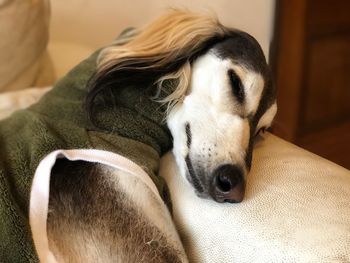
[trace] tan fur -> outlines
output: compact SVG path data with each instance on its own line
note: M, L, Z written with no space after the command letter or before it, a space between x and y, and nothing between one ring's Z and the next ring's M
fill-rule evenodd
M142 181L125 172L105 166L84 162L74 162L63 159L57 161L52 171L50 187L49 213L47 223L48 237L50 249L54 254L59 263L93 263L97 262L110 263L114 262L119 263L146 262L151 263L183 263L188 262L180 240L172 223L170 215L165 204L152 193Z
M187 92L189 85L191 73L191 66L189 62L188 61L185 65L176 72L164 76L159 79L157 83L159 92L163 89L163 85L166 80L175 79L179 80L178 81L177 87L173 93L169 95L162 99L157 99L157 96L155 99L159 102L163 104L168 104L166 115L166 119L170 112L178 102L182 102Z
M150 69L166 65L175 61L184 50L190 52L215 35L220 36L224 36L227 29L214 16L210 15L197 14L192 12L177 10L171 10L153 22L146 26L133 36L131 36L129 42L120 46L112 46L107 48L102 51L99 59L98 68L100 72L108 68L119 64L122 69L123 63L136 58L148 58L152 57L155 62L151 65L144 66L144 69ZM168 79L178 79L178 86L174 93L159 101L165 103L169 103L169 110L186 94L189 81L190 71L190 65L187 63L176 72L162 77L157 82L160 90L163 82Z

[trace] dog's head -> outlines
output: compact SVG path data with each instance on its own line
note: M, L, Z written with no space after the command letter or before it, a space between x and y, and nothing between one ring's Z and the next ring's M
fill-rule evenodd
M241 202L244 195L246 178L251 166L252 154L254 139L259 132L268 128L271 124L277 109L269 72L262 50L256 40L248 34L238 31L233 31L226 39L217 43L204 54L196 59L192 64L192 72L189 87L182 101L173 108L168 118L168 124L174 138L174 154L181 172L193 186L199 196L213 199L218 202Z
M169 103L167 122L174 139L173 151L182 175L192 184L199 196L213 199L218 202L240 202L244 195L246 178L251 166L254 139L259 132L270 126L276 112L275 93L271 81L269 70L262 50L257 41L247 33L225 27L214 18L181 11L173 10L130 37L125 44L108 48L102 52L98 73L93 80L92 87L87 100L88 107L92 105L96 96L106 88L145 86L145 88L157 83L158 89L162 89L164 83L175 78L177 86L169 96L158 100Z

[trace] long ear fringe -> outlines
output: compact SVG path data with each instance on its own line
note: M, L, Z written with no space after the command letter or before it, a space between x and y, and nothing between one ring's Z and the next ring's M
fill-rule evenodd
M184 97L189 86L190 77L191 73L191 66L189 62L187 62L177 71L161 77L157 82L158 90L156 96L153 96L155 100L162 104L167 104L165 120L168 116L170 112L176 105L178 103L182 101ZM173 92L164 98L160 98L159 95L165 84L169 80L177 81L177 86Z
M97 72L90 81L89 86L89 92L86 99L86 105L89 118L93 123L93 114L96 97L109 89L116 89L119 87L137 87L145 89L158 82L158 88L161 88L164 80L175 78L179 79L179 84L174 93L170 95L161 102L168 103L172 107L184 94L188 85L188 79L190 67L189 63L206 51L212 46L227 35L227 29L219 23L217 19L211 16L205 16L192 13L186 11L172 10L144 28L128 42L123 45L109 47L103 50L99 58Z

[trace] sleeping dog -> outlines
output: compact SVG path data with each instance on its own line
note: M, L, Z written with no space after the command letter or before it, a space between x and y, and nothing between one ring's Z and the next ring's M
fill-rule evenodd
M21 145L15 155L26 152L29 165L21 164L22 171L35 174L27 179L31 187L30 191L18 191L13 195L30 198L29 209L23 201L24 211L29 210L30 224L36 255L29 256L32 245L27 245L20 258L39 259L43 262L187 262L185 253L171 219L171 202L166 186L161 178L156 176L161 155L172 148L181 174L192 186L199 197L212 199L217 202L239 203L244 196L246 178L251 166L254 137L270 126L276 112L275 92L263 52L255 39L247 33L223 26L215 18L176 10L172 10L140 30L131 29L124 32L114 44L98 51L75 68L35 105L26 110L15 114L0 127L15 127L15 118L32 122L19 136L31 136L30 150ZM0 245L5 260L17 252L3 252L10 246ZM22 240L29 235L23 230L17 239ZM2 141L6 148L17 147L18 143L8 144ZM10 133L10 128L2 128L4 133ZM14 218L19 212L9 210ZM5 163L13 164L9 158ZM20 227L25 228L25 222Z

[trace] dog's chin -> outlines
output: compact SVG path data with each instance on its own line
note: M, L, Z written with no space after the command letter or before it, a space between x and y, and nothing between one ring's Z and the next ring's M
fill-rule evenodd
M199 197L201 199L213 200L211 196L207 193L203 192L199 192L198 190L194 189L194 191L197 197Z
M196 196L202 199L212 199L209 194L208 191L202 191L198 189L197 188L194 184L192 179L188 172L186 171L182 176L191 189L192 190L193 190Z

